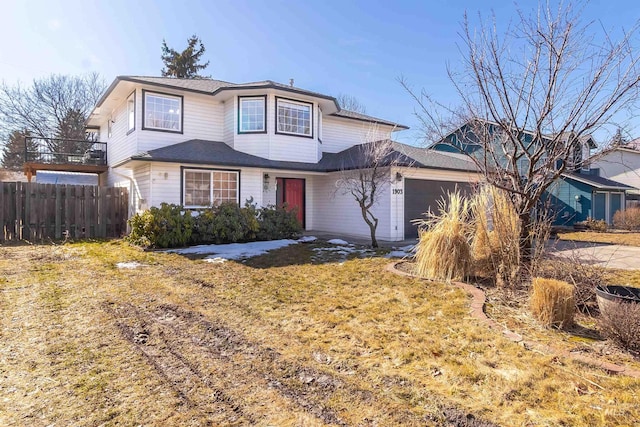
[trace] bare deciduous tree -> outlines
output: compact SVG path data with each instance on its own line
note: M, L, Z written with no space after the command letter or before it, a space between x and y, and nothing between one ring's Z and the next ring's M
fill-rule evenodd
M458 106L451 108L433 99L424 89L420 92L413 91L405 79L399 81L417 102L416 113L429 140L448 143L469 154L489 183L508 192L522 223L521 245L526 255L531 247L531 231L535 225L532 213L549 187L571 168L579 167L579 153L585 140L593 133L614 132L619 123L612 123L637 102L640 86L640 64L635 45L638 25L622 34L619 41L614 41L611 35L605 32L598 38L591 34L594 23L583 24L579 13L569 4L553 9L549 3L541 3L536 12L529 14L519 11L515 25L509 26L504 34L499 34L496 18L481 21L476 29L465 14L461 32L463 64L461 71L447 70L460 102ZM454 136L450 130L460 129Z
M19 84L15 86L10 86L4 83L0 87L0 132L5 140L14 130L27 129L33 136L43 138L54 138L58 137L83 139L84 135L84 123L105 88L104 80L96 72L82 76L54 75L44 78L34 80L32 86L24 87Z
M357 98L351 95L343 94L339 94L336 98L341 109L347 110L364 114L366 114L366 106L360 102Z
M384 192L389 190L392 178L390 169L395 166L412 167L413 161L410 157L403 154L400 146L389 139L376 141L360 144L350 148L348 156L341 167L340 176L336 183L336 192L345 195L351 195L358 204L363 219L369 228L372 247L377 248L378 244L376 236L376 232L379 220L375 215L373 210L379 199ZM374 127L369 131L370 135L379 135L378 130Z

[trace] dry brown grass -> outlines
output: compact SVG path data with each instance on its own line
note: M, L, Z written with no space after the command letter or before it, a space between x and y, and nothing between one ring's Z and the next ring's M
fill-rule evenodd
M312 265L301 260L272 269L254 268L240 263L210 264L169 254L143 252L116 242L65 245L61 247L0 247L0 376L0 425L207 425L446 425L454 418L465 419L466 412L501 425L634 425L640 420L640 381L606 374L563 358L533 353L489 330L468 315L468 296L450 286L401 277L383 271L388 261L380 258L352 260L339 264ZM131 270L117 269L116 262L138 261L144 266ZM292 247L280 251L284 258L300 250Z
M574 286L564 281L536 277L532 279L531 307L534 317L546 327L555 327L559 329L563 329L573 325L573 320L575 307L574 294Z
M615 244L631 246L640 246L640 233L634 232L606 232L602 233L598 232L585 231L583 232L576 232L558 233L558 237L562 240L587 242L602 243Z

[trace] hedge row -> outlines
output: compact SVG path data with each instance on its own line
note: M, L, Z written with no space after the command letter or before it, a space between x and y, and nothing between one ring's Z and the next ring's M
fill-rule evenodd
M126 238L130 243L147 248L162 248L179 247L197 244L215 244L294 238L300 235L302 228L296 216L296 210L288 210L284 207L271 206L257 209L252 199L246 202L244 207L240 207L237 203L229 202L222 203L218 206L194 211L187 210L179 205L162 203L159 208L153 207L132 217L129 221L131 232Z

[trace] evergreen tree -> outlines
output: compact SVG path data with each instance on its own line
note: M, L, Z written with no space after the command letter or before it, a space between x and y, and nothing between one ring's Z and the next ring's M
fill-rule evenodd
M162 60L165 66L161 72L164 77L190 78L198 78L209 77L200 75L199 71L203 70L209 65L209 61L202 64L199 63L201 56L205 53L205 48L201 40L194 34L188 41L188 46L184 51L180 52L168 47L165 40L163 40L162 47Z
M3 149L2 166L7 169L14 170L21 170L25 161L25 138L31 136L30 132L26 130L21 131L15 131L11 133ZM37 144L32 140L28 140L28 150L33 152L37 151Z
M82 141L86 140L85 133L85 115L80 109L69 109L61 119L55 130L55 136L56 140L51 144L51 151L55 153L59 153L60 160L64 162L68 155L82 155L88 147Z

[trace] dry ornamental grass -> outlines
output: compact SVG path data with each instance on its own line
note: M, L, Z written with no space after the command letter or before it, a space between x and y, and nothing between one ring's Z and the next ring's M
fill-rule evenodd
M551 279L546 279L537 277L532 280L531 306L533 315L546 327L555 327L561 329L566 328L572 325L575 306L574 297L574 287L567 282Z

